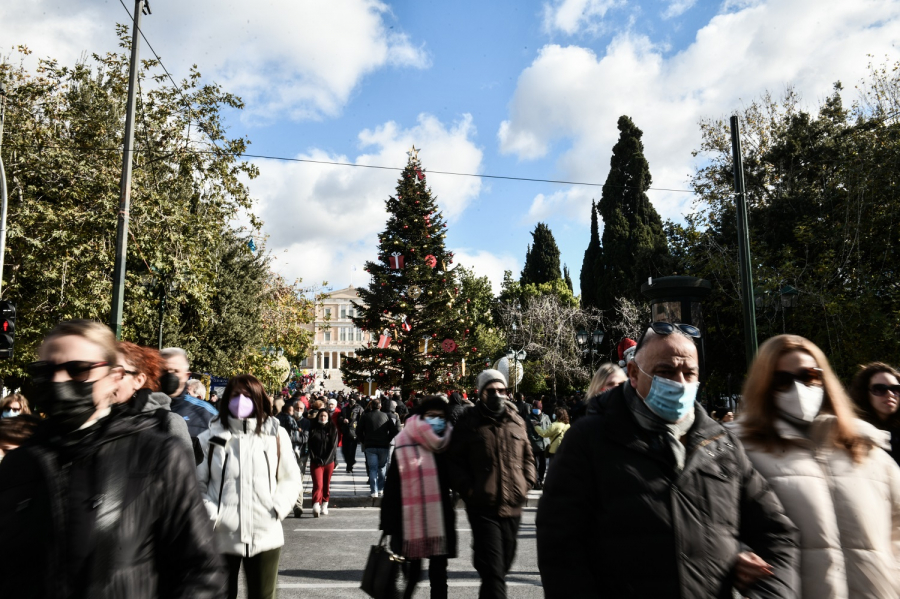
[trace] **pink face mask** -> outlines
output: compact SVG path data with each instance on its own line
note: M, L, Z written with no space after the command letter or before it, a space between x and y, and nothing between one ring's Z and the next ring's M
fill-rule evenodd
M254 412L254 403L250 398L242 394L230 398L228 407L231 415L237 418L243 419L251 416Z

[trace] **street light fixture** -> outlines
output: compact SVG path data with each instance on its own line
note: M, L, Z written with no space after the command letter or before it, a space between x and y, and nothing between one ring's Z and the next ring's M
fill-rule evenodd
M604 331L600 330L587 331L585 330L580 330L576 332L576 341L581 347L582 355L590 355L590 363L591 369L593 372L594 360L594 355L600 353L598 349L602 342L605 336Z

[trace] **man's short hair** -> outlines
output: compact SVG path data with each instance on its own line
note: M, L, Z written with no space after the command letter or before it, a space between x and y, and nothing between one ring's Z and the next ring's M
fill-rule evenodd
M683 332L676 327L674 331L668 335L662 335L655 333L649 325L648 325L639 339L634 352L634 356L637 356L638 352L648 343L650 338L655 337L666 337L673 334L677 334L688 339L696 346L696 343L694 339Z
M185 350L181 348L175 347L163 348L159 353L161 357L165 360L170 359L168 358L179 356L183 358L190 368L190 361Z

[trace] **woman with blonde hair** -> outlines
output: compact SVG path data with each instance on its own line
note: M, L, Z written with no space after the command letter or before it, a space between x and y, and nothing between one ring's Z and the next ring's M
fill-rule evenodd
M21 393L13 393L4 397L0 401L0 410L3 418L15 417L23 414L28 416L32 413L27 400Z
M588 388L585 398L587 400L599 395L612 388L622 384L626 381L626 377L622 368L615 364L609 362L601 365L595 373Z
M744 410L735 427L755 468L768 480L784 506L786 514L800 530L801 566L801 596L808 599L827 597L900 597L900 468L885 451L886 436L871 425L855 418L853 406L822 351L807 339L793 335L781 335L764 342L752 366L743 389Z

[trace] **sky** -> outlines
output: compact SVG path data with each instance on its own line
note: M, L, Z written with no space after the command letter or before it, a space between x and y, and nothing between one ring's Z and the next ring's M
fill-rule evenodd
M727 117L770 90L776 96L792 85L813 110L839 80L845 84L845 102L854 100L853 86L867 74L867 64L900 60L900 0L613 0L485 1L269 0L262 2L150 0L152 14L143 18L142 29L170 72L180 80L195 63L205 78L244 98L246 109L225 114L230 135L249 137L253 154L397 167L404 167L411 144L422 149L418 157L427 170L603 184L607 175L619 115L628 114L644 132L643 141L655 188L647 194L664 219L682 220L694 197L688 191L690 175L704 159L691 153L700 146L700 119ZM399 173L395 171L254 159L262 175L248 183L276 269L288 278L338 288L366 284L362 266L377 255L377 235L385 227L385 201L394 191ZM427 178L449 223L446 241L458 262L490 278L497 291L505 269L519 275L536 222L549 224L576 286L590 234L590 201L600 198L600 187L431 174ZM0 55L9 56L16 45L25 44L35 53L70 65L86 54L116 50L115 24L130 20L119 0L6 0L0 4Z

